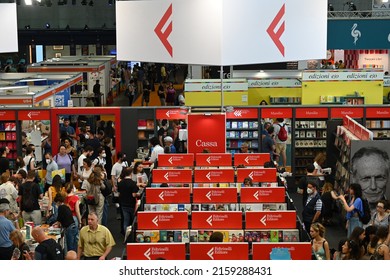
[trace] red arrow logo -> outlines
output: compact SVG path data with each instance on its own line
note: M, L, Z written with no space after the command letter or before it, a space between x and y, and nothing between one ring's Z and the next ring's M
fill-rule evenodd
M280 38L283 34L285 30L285 21L283 21L283 22L277 31L275 33L275 30L278 24L281 20L285 13L285 4L283 4L283 5L267 29L267 32L281 53L284 57L285 53L284 46L280 40Z
M172 58L173 56L173 49L170 43L169 44L168 38L172 31L172 22L171 20L169 24L165 30L165 31L162 30L164 26L168 21L170 17L172 14L172 4L170 4L170 5L161 19L157 25L154 30L156 34L169 53Z

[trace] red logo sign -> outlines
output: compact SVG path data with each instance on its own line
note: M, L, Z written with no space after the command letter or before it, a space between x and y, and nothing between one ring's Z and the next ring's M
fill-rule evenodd
M219 244L213 243L190 243L190 259L193 260L248 260L248 243L217 243Z
M264 187L260 188L244 187L245 188L241 188L241 203L284 203L285 201L285 188L283 187Z
M232 156L229 152L229 154L212 154L208 153L204 154L198 154L200 153L196 154L196 166L216 166L214 167L221 166L232 166Z
M234 170L232 169L202 169L198 170L195 170L195 182L198 183L213 183L228 182L226 183L234 182Z
M190 203L190 188L146 188L146 203L153 204L159 204L180 203Z
M276 29L285 13L285 4L283 4L283 5L267 29L267 32L279 50L282 55L285 56L285 50L284 46L280 40L280 38L283 34L285 30L285 21L283 21L278 30L274 30Z
M194 155L192 154L159 154L158 157L158 166L161 167L175 167L179 166L192 167L194 164Z
M195 229L242 229L243 225L242 224L242 212L240 211L233 212L223 211L218 211L214 212L210 211L193 211L192 214L192 228Z
M127 243L127 260L155 260L161 258L167 260L186 260L186 252L185 243L175 243L153 244L149 244Z
M262 109L261 110L261 114L262 118L291 118L292 116L292 109L290 108L271 108L273 109L268 108L264 108Z
M30 111L20 111L18 112L18 116L19 120L50 120L50 112L48 111L42 111L32 110Z
M163 229L188 229L188 214L185 210L185 212L138 212L137 217L138 215L138 229L142 230Z
M257 212L245 212L246 220L246 229L296 229L296 211L265 211Z
M252 108L248 109L244 109L238 108L240 109L236 109L232 112L228 112L226 113L226 117L229 119L257 119L258 117L258 109Z
M202 153L205 149L211 153L226 153L226 119L224 114L189 114L188 117L188 153Z
M299 119L318 119L322 118L327 119L328 117L328 108L296 108L296 118Z
M337 118L340 119L348 115L349 116L352 118L363 118L363 108L347 107L337 107L335 108L331 108L331 118L333 119Z
M193 202L196 203L236 203L237 201L237 188L194 188L193 191Z
M168 38L172 31L172 22L171 20L164 32L162 29L165 26L172 14L172 4L170 4L170 5L161 19L157 25L154 30L156 34L172 58L173 56L173 49L171 45L168 40Z
M234 155L234 165L236 166L240 165L249 166L264 166L264 163L270 161L270 157L269 153L249 154L243 154L237 153L235 154Z
M152 171L153 177L153 183L192 183L192 170L188 169L155 169Z
M249 177L250 178L251 178L253 182L275 182L277 181L276 174L276 169L274 168L264 168L252 169L241 168L237 169L237 182L243 182L245 178Z
M164 119L171 120L182 119L186 119L186 118L188 111L189 110L183 109L157 109L156 112L156 119Z
M390 108L366 108L366 118L379 118L386 119L390 118Z
M15 111L0 111L0 119L3 120L13 120L17 119L15 117Z
M291 256L291 260L311 260L311 256L312 252L311 244L308 242L295 242L289 243L290 242L272 243L264 242L266 243L261 243L255 242L257 243L252 243L253 256L253 260L270 260L270 254L273 248L287 248Z

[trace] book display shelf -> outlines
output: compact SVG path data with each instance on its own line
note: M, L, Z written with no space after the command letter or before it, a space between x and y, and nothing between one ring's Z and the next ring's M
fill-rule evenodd
M300 105L301 103L301 97L270 97L270 104L273 105Z
M373 139L376 140L389 140L390 138L390 108L383 108L373 107L371 108L366 108L366 127L372 131L373 133Z
M13 170L15 169L15 162L17 155L17 124L15 120L15 112L11 111L0 111L0 146L2 147L7 146L10 151L7 157L9 159L10 169Z
M155 136L155 127L154 120L152 119L139 119L137 128L138 130L138 147L147 147L149 139L150 139Z

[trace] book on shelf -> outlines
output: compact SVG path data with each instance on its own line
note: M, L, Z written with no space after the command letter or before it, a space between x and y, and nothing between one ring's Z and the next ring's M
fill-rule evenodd
M191 213L191 204L145 204L144 207L144 211L147 212L166 211L172 212L177 211L186 211L189 213Z
M196 230L191 230L190 233L190 242L210 242L210 238L213 233L218 231L222 233L223 235L223 241L221 242L244 242L244 231L242 230L200 230L194 231ZM195 231L197 234L196 239L195 236Z
M283 242L283 234L282 230L270 230L270 242Z
M243 121L242 124L242 128L246 129L249 128L249 124L248 121Z
M240 129L244 128L243 127L243 122L239 121L238 123L237 121L237 127Z
M138 131L138 139L141 140L146 140L146 138L145 131Z
M299 230L297 229L294 229L290 230L283 230L283 242L299 242L300 238L299 237Z
M154 120L147 120L146 123L146 129L152 129L150 130L154 129Z
M240 136L238 137L243 138L248 138L249 137L248 132L249 131L241 131Z
M231 127L231 123L232 122L228 121L226 123L226 129L230 129Z
M143 119L142 120L138 120L138 129L146 129L147 125L147 121Z
M238 127L237 121L232 121L231 126L232 129L237 129Z
M137 230L136 233L136 243L156 243L160 241L160 230L148 231Z

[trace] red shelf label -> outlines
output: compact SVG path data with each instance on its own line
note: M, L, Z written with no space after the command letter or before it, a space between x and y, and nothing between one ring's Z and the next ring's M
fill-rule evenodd
M171 120L180 119L186 119L186 118L188 111L189 110L181 109L156 109L156 119L160 120L163 119Z
M199 154L196 154L196 166L216 166L214 167L223 166L232 166L232 154L228 153L230 154L220 153L221 154L215 153L216 154L209 153L205 154L201 153L202 154L197 153Z
M192 170L188 169L155 169L152 171L153 177L153 183L192 183Z
M0 111L0 120L16 120L16 116L15 111Z
M185 243L175 243L153 244L149 243L145 244L127 243L127 260L154 260L158 259L173 260L186 260L186 252Z
M137 212L138 222L138 229L141 230L167 229L188 229L188 215L187 211L183 212Z
M199 169L195 170L195 183L215 183L228 182L226 183L234 182L234 170L232 169L202 169L198 170Z
M159 154L158 157L158 166L161 167L175 167L179 166L188 167L193 167L194 163L194 155L192 154Z
M242 220L242 212L240 211L231 212L227 211L192 211L192 229L224 229L228 230L233 229L243 229Z
M246 225L246 229L296 229L296 211L255 211L251 212L245 212Z
M30 110L32 111L19 111L18 114L18 119L21 120L50 120L50 111Z
M261 114L262 118L291 118L292 116L292 108L262 108L261 110Z
M232 112L228 112L226 113L226 117L229 119L257 119L258 117L258 109L254 108L246 109L242 108L237 108Z
M243 154L238 153L234 154L234 166L242 165L247 166L264 166L264 163L270 161L270 154L268 153L247 154Z
M157 204L181 203L190 203L190 188L186 188L182 187L184 188L146 188L146 203Z
M348 115L349 116L352 118L363 118L363 108L347 107L337 107L335 108L331 108L331 118L334 119L340 119Z
M328 117L328 108L296 108L296 115L295 113L296 119L320 119L322 118L327 119Z
M382 108L366 108L366 118L371 118L386 119L390 118L390 108L386 108L380 107Z
M283 187L261 187L257 188L249 187L242 187L241 190L241 203L284 203L285 201L285 188Z
M248 260L248 243L190 243L190 259L193 260Z
M276 169L274 168L261 168L255 169L251 168L251 169L244 168L240 168L238 169L237 170L237 182L243 182L245 178L251 178L253 182L275 182L277 181L276 174Z
M193 191L193 202L196 203L237 203L237 188L204 188L200 187L202 188L194 188Z
M310 242L296 242L266 243L259 243L255 242L257 243L252 243L253 260L270 260L270 254L273 248L287 248L290 253L292 260L311 260L312 248Z

